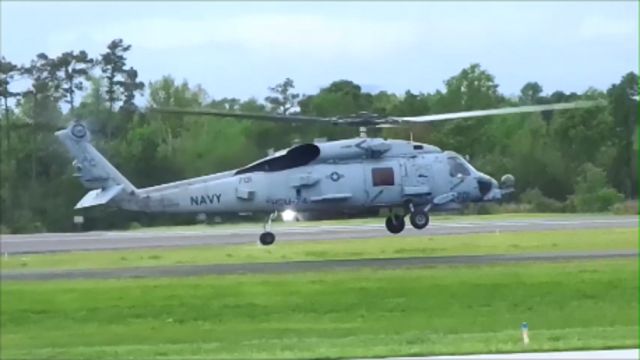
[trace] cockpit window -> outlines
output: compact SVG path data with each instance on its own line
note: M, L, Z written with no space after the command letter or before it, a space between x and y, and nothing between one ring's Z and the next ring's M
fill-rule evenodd
M457 157L448 157L448 163L450 171L450 176L452 177L456 177L460 175L464 176L468 176L472 174L471 173L465 162L461 159Z

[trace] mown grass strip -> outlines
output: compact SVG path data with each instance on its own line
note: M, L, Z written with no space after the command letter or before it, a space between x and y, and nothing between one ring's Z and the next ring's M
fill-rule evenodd
M439 236L398 237L394 236L375 239L319 241L311 242L281 242L269 247L263 247L256 244L219 246L200 246L196 247L83 252L10 256L0 261L3 270L109 268L144 266L275 262L309 260L348 259L460 255L504 254L546 252L616 250L637 249L638 228L633 228L608 229L482 234Z
M67 359L146 358L327 358L524 351L519 331L521 321L529 321L531 341L526 351L629 347L638 347L638 260L612 260L587 262L437 268L383 271L369 270L323 273L132 280L16 283L2 283L1 358L63 358Z

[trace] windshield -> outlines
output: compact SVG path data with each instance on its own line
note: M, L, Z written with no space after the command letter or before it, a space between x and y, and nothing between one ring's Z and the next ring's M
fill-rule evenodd
M470 166L462 158L457 155L449 156L447 159L450 171L450 176L452 177L463 176L467 176L471 175Z

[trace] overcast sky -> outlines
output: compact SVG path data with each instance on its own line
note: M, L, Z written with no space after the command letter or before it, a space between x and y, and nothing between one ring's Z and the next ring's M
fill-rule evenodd
M54 57L63 51L84 49L94 56L103 52L107 43L114 38L122 38L132 46L128 62L139 70L141 79L147 82L168 74L202 85L212 97L265 97L268 87L288 77L293 78L299 92L312 93L336 79L351 79L370 91L387 90L400 93L406 90L429 92L443 88L443 81L471 63L478 62L495 76L502 92L508 95L516 94L526 81L539 81L545 90L584 91L591 85L603 90L629 71L638 71L638 1L592 1L464 2L458 1L436 2L216 2L124 2L52 2L1 1L1 53L11 61L26 64L40 51Z

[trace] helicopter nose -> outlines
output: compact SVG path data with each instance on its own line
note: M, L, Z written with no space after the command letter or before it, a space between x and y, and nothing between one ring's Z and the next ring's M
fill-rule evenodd
M483 198L488 194L489 194L494 187L497 183L495 180L490 177L485 175L482 175L477 178L478 189L480 193L482 198Z

